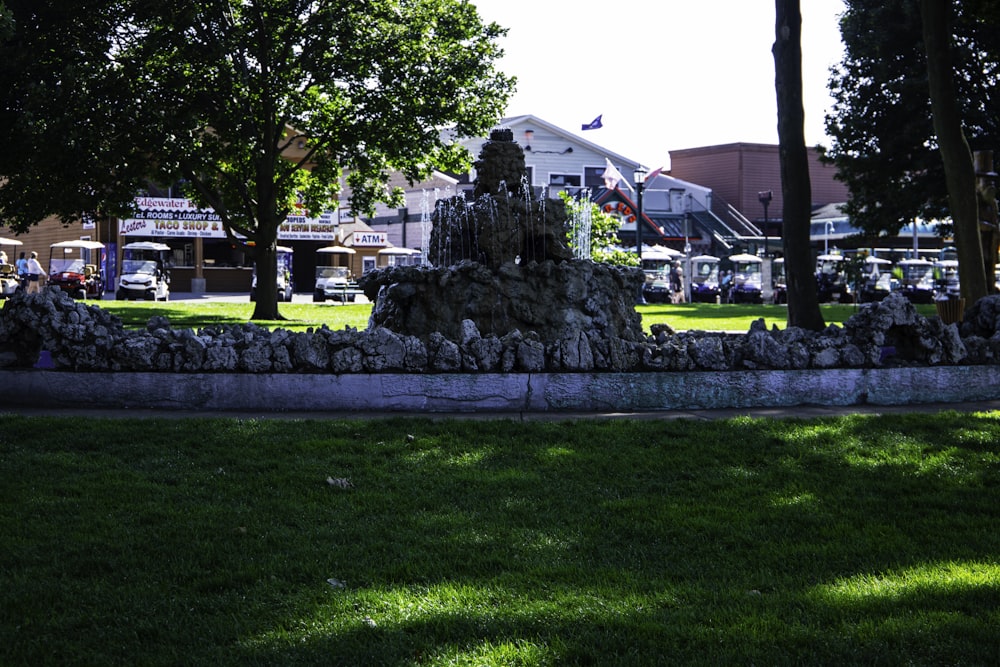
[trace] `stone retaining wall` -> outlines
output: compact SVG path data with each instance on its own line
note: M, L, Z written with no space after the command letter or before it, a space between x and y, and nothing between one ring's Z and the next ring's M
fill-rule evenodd
M902 405L926 403L954 403L1000 399L1000 366L945 366L947 367L669 373L353 374L340 375L152 373L91 373L30 370L0 370L0 382L5 388L4 407L185 410L214 412L237 411L260 413L310 411L385 413L408 412L647 412L690 409L874 405Z
M252 323L206 327L198 330L172 328L167 317L152 317L143 331L125 330L118 318L98 306L75 301L55 288L36 295L19 294L7 300L0 314L0 369L33 367L44 350L57 370L199 373L282 373L301 374L414 373L673 372L813 369L995 364L1000 358L1000 338L996 334L1000 310L1000 297L989 297L972 306L962 326L944 324L939 317L923 318L905 298L894 294L880 303L863 305L842 327L830 326L820 333L794 328L768 330L760 319L744 335L697 331L676 332L664 325L653 325L651 334L634 341L593 330L572 331L557 340L544 341L533 331L514 330L502 336L482 335L472 320L463 321L454 340L435 332L425 337L401 335L383 327L295 332L280 328L269 330Z
M619 411L813 405L887 405L1000 399L1000 296L983 299L967 311L961 326L923 317L902 297L889 296L882 303L865 305L842 327L831 326L822 332L766 329L760 320L742 335L673 330L659 325L641 342L605 338L583 331L556 343L543 343L535 334L515 332L501 338L481 336L475 326L467 322L457 342L435 334L426 341L375 327L362 331L321 329L304 333L266 329L250 324L175 331L163 317L152 318L144 331L128 331L108 312L51 290L39 295L15 295L0 312L0 381L5 386L3 406L142 408L273 411L318 410L407 411ZM51 370L33 369L42 352L51 362Z

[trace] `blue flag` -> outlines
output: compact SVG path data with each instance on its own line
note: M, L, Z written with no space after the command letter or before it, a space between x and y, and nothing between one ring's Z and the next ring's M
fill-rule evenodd
M598 129L603 127L602 122L602 114L595 118L591 123L582 125L582 130L589 130Z

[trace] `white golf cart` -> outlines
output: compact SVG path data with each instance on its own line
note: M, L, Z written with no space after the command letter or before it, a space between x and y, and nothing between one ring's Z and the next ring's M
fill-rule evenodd
M741 303L759 304L763 302L762 295L762 264L763 260L759 257L745 253L728 256L733 266L733 279L728 295L728 302L736 304Z
M317 249L316 281L313 294L313 302L323 302L327 300L346 302L354 302L360 291L351 273L350 267L345 264L351 255L355 254L355 250L342 246L328 246Z
M18 240L0 237L0 251L6 246L11 250L3 250L7 257L6 262L0 263L0 299L9 297L16 293L21 286L19 277L14 257L14 253L17 246L21 246L22 242Z
M277 291L277 300L280 302L290 302L292 298L294 285L292 273L293 259L293 248L282 246L276 246L277 255L276 259L277 263L276 281ZM250 296L251 301L256 301L257 281L257 270L255 263L253 272Z
M123 246L122 268L116 295L116 300L143 299L141 300L165 301L169 300L170 269L171 249L167 244L152 242L134 242Z

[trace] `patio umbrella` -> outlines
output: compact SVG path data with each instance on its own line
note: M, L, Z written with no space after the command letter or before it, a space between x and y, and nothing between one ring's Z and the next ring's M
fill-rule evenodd
M391 255L406 256L420 254L420 251L414 249L403 247L387 247L378 251L378 255Z

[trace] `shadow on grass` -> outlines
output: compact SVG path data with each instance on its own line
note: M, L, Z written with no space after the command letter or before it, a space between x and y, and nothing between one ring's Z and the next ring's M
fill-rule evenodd
M149 307L131 306L126 309L117 309L113 311L116 317L122 320L123 326L127 329L143 329L152 317L166 317L170 322L172 328L181 329L197 329L209 326L242 324L246 324L252 311L252 307L248 307L246 315L242 317L226 313L216 313L206 310L198 311L190 309L177 309L167 310L160 306L149 305Z
M1000 423L995 415L939 415L805 421L631 422L624 421L540 423L392 420L366 422L197 420L44 420L0 417L6 517L0 517L3 627L15 635L0 645L12 663L71 656L80 662L130 662L143 655L180 656L193 663L254 664L656 664L924 662L991 663L999 655L993 633L1000 605L999 536L991 529L1000 495ZM916 571L927 581L885 593L892 581L913 581ZM349 489L326 483L326 478L350 480Z

